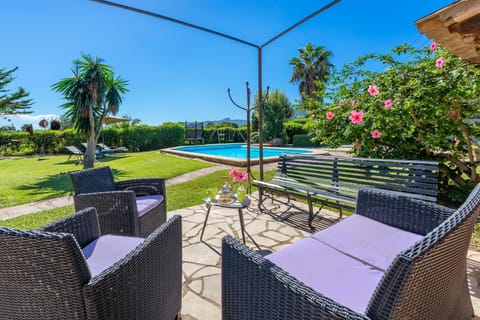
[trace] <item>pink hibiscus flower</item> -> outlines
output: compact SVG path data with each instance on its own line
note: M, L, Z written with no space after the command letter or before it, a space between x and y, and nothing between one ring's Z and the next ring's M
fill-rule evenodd
M355 106L355 100L353 100L350 102L350 106L353 107Z
M432 42L430 46L430 50L433 52L434 51L438 48L438 46L436 42Z
M364 112L362 111L352 110L351 114L350 114L349 118L352 124L360 124L363 122L363 118Z
M233 179L237 176L238 172L239 171L235 170L237 169L232 167L228 175L230 177Z
M334 113L330 112L327 112L326 117L328 120L332 120L335 116Z
M393 104L393 100L392 99L388 99L384 102L384 106L387 110L388 109L392 108Z
M231 177L233 182L236 182L241 183L248 180L248 173L246 172L241 171L237 171L236 168L231 168L231 169L228 175Z
M375 85L369 85L368 90L369 94L372 96L378 95L379 93L378 87Z
M446 61L444 57L441 57L436 60L436 64L435 64L437 68L443 68L443 67L446 63Z
M235 178L237 182L241 183L248 180L249 177L247 172L239 171L238 170L237 174L236 178Z
M373 130L371 133L372 138L374 139L378 139L382 137L382 133L378 130Z

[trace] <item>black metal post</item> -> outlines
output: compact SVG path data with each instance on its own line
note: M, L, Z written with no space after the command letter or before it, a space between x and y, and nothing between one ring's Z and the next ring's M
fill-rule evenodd
M262 61L262 47L258 47L258 94L257 92L258 100L258 124L259 146L259 179L263 181L264 180L263 155L263 103L264 101L263 96L262 75L263 77L262 66L263 66Z
M151 12L141 9L124 5L106 0L89 0L92 1L127 10L161 19L189 27L196 29L222 37L250 46L257 48L258 52L258 95L259 99L258 104L259 149L260 180L264 180L263 159L263 105L262 70L262 49L295 28L336 4L342 0L334 0L291 26L270 39L260 46L244 40L210 29L177 19Z

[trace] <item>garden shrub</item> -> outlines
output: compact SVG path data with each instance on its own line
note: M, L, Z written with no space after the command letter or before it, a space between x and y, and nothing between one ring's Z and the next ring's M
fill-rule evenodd
M286 138L286 143L289 144L293 143L293 139L294 135L303 134L307 134L308 132L307 128L305 126L306 122L306 118L298 118L300 119L296 119L288 121L283 124L284 130L284 134Z
M316 147L320 145L312 140L312 136L311 138L308 134L295 134L297 135L293 135L292 142L292 146L295 147Z
M318 99L307 99L305 103L310 114L307 126L316 139L333 147L353 143L355 155L363 157L402 159L435 159L440 161L441 183L440 197L449 196L441 199L451 204L463 202L466 196L476 183L480 182L478 167L480 161L479 144L475 139L480 133L478 122L471 120L479 117L478 110L480 91L480 69L432 44L431 48L414 49L404 45L395 48L391 53L383 55L368 55L346 65L331 77L332 81L324 96L319 92L327 103L322 104ZM366 66L375 65L378 71L370 71Z
M164 148L183 144L185 135L183 124L173 123L165 123L159 126L146 126L148 125L125 127L127 128L118 127L104 128L99 140L109 146L124 146L133 151L146 151ZM65 129L64 131L44 130L35 130L33 136L27 132L18 132L14 131L0 132L0 155L7 156L17 156L39 154L42 152L46 154L57 154L65 152L64 146L69 145L73 145L79 147L85 142L81 135L77 134L74 129ZM11 140L19 140L19 144L13 144Z

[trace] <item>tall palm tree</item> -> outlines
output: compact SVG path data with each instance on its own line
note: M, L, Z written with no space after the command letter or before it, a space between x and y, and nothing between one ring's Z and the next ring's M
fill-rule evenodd
M314 98L315 94L313 93L322 91L328 78L330 71L333 66L330 62L330 58L333 57L333 53L322 46L315 47L312 43L308 43L305 47L298 49L299 53L299 57L295 57L290 60L289 64L293 66L293 72L290 81L292 83L299 83L299 91L302 101L308 97ZM320 96L318 100L322 100Z
M84 162L85 165L93 165L96 159L95 157L96 145L107 115L116 115L122 102L122 94L128 91L126 87L127 81L115 76L112 68L104 63L102 59L96 58L94 59L83 53L81 53L83 60L78 60L74 61L73 77L63 79L52 85L53 89L63 95L67 102L60 106L66 110L66 116L72 119L73 125L77 132L85 138L87 142L87 149L85 153Z

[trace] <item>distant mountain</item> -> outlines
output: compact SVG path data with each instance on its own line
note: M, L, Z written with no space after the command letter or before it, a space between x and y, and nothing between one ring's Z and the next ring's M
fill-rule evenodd
M234 123L238 125L239 126L243 126L247 124L247 121L242 119L231 119L229 117L219 120L209 120L198 122L199 123L203 123L204 127L205 126L209 123L213 123L213 124L217 125L220 123L225 122ZM194 126L194 122L189 122L188 124L190 128L190 126Z

